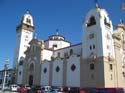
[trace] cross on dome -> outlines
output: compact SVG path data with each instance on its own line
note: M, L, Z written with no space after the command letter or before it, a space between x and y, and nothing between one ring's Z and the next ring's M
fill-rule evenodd
M59 35L59 29L56 29L56 35Z
M29 10L28 11L27 9L26 14L29 14Z
M98 8L99 8L98 1L99 0L94 0L95 4L95 7Z

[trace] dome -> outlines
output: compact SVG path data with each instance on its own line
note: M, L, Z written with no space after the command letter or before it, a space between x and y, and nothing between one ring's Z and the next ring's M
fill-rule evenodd
M65 38L63 36L59 35L58 31L55 35L53 35L49 36L49 40L65 40Z

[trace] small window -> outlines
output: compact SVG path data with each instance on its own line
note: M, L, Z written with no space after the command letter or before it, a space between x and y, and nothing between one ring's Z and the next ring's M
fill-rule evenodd
M106 17L104 20L104 24L109 27L111 27L110 23L108 23Z
M58 44L55 44L54 43L53 48L58 46L56 45Z
M89 23L87 23L87 27L89 27L95 25L96 25L96 21L94 16L92 16L89 21Z
M19 75L21 75L21 71L20 70Z
M76 68L77 67L73 64L72 63L71 69L73 72Z
M125 77L125 72L122 72L124 79Z
M93 49L95 49L95 45L93 45Z
M34 64L32 62L30 65L30 71L34 71Z
M60 52L59 53L58 51L57 56L60 57Z
M64 54L64 57L68 57L68 53L66 51Z
M92 47L90 44L90 49L91 51Z
M90 64L90 70L94 70L95 69L94 64Z
M110 70L114 69L113 68L112 64L110 64Z
M20 60L19 65L23 65L24 61L22 60Z
M112 73L111 75L111 81L113 78Z
M31 21L28 17L26 20L27 23L31 23Z
M47 72L47 68L44 68L43 72L46 73Z
M58 65L56 68L56 72L59 72L60 69Z
M91 79L94 79L94 75L92 73L91 75Z
M89 39L93 39L94 37L94 33L90 34L89 35Z
M71 48L70 50L70 55L74 54L73 53L73 50Z

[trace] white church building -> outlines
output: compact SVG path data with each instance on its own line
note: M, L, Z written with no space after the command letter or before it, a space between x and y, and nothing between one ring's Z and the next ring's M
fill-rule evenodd
M32 15L28 13L25 13L20 23L17 27L16 31L17 35L16 39L17 39L15 56L14 67L17 68L17 83L20 84L41 85L45 85L65 87L78 87L82 88L87 87L125 87L125 26L123 23L119 23L116 27L116 29L113 29L112 21L110 19L105 9L101 9L101 8L97 6L94 8L89 10L85 17L84 16L84 21L82 25L80 26L83 26L83 31L82 39L81 43L80 43L73 45L68 41L65 39L66 38L58 33L54 35L50 35L47 40L42 40L35 38L33 38L34 27Z

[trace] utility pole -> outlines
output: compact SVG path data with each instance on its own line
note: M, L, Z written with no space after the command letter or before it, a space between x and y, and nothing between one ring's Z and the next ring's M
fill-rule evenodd
M4 71L4 78L3 83L2 90L4 90L6 81L7 71L9 63L9 59L8 58L5 62L4 69L5 73Z

